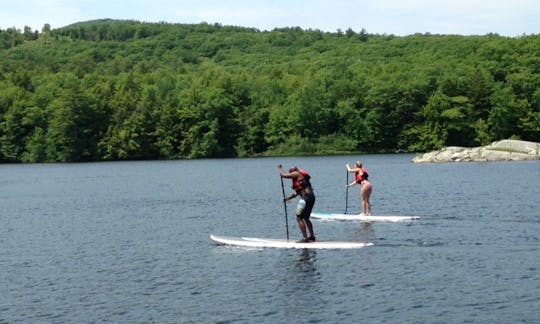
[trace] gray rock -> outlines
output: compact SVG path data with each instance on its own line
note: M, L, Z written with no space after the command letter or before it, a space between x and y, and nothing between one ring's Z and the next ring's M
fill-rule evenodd
M505 161L540 160L540 143L516 140L507 140L509 139L494 142L486 146L469 148L465 147L451 146L444 148L440 150L417 155L412 161L415 163L434 163L457 162L480 162Z

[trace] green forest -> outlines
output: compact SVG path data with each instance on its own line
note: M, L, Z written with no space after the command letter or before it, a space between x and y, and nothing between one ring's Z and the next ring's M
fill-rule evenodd
M326 32L296 27L261 31L257 29L204 23L197 24L146 23L135 21L105 19L79 23L56 29L45 24L40 32L29 28L0 30L0 162L11 163L217 158L263 156L403 152L423 152L448 146L476 146L507 138L540 141L540 35L505 37L494 34L473 36L418 34L404 36L369 34L366 30Z

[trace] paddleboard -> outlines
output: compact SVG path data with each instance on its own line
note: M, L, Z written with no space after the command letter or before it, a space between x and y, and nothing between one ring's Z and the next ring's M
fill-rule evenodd
M311 212L311 218L323 220L349 221L360 221L369 222L376 221L391 222L408 221L420 219L420 216L400 216L384 215L370 216L366 216L362 214L347 214L331 213L315 212Z
M299 243L294 240L278 239L257 238L245 237L240 237L220 236L211 234L210 238L219 244L249 247L253 247L284 248L307 249L305 248L314 249L355 249L373 245L373 243L365 242L354 242L332 241L320 241L305 243Z

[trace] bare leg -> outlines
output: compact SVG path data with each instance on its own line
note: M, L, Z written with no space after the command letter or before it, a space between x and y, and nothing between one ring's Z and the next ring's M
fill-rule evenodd
M306 219L305 222L309 231L310 235L310 238L314 238L315 237L312 223L309 219Z
M302 218L298 217L297 218L297 222L299 226L302 233L304 239L307 239L306 226Z
M371 215L371 209L370 198L372 190L372 188L370 184L365 184L367 185L362 186L361 191L363 210L365 215Z
M366 207L365 205L363 189L361 189L360 194L361 201L362 207L362 213L363 215L367 215Z
M370 215L372 214L371 209L371 203L370 205L369 197L366 202L366 205L367 215L371 216Z

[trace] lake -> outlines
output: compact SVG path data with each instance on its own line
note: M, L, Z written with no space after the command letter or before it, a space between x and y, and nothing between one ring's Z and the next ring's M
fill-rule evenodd
M479 163L413 164L411 154L384 155L84 163L78 164L50 164L0 165L0 288L0 322L55 323L107 322L162 323L458 323L469 322L508 323L540 323L540 161ZM372 206L374 215L419 215L419 221L392 223L376 223L313 221L318 240L369 241L373 246L352 250L311 250L261 249L218 246L208 238L210 234L272 238L285 238L287 227L277 164L296 165L310 171L316 198L315 211L343 213L346 202L346 164L361 159L373 182ZM288 204L288 226L291 239L299 239L301 235L294 217L295 200ZM360 212L359 186L348 191L348 212ZM285 179L287 195L291 192L289 180Z

